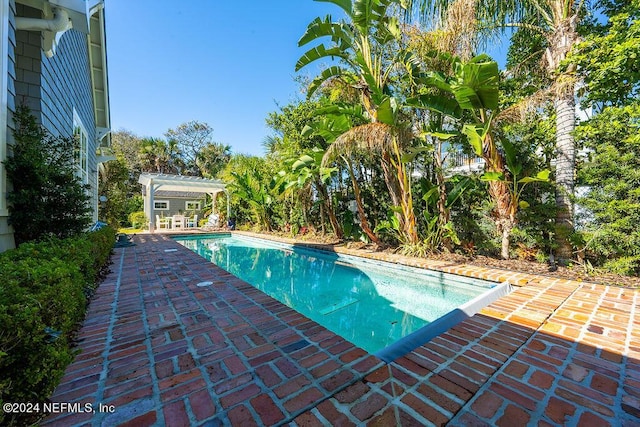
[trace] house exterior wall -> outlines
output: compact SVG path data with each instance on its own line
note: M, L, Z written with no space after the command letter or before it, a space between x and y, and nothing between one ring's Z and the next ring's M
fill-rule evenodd
M5 0L0 0L0 51L1 55L0 60L0 253L15 246L12 230L8 223L8 213L6 196L9 186L6 177L6 172L3 163L8 153L8 145L12 140L13 123L10 112L15 109L15 78L16 74L15 59L16 44L15 31L15 5L13 1Z
M149 215L146 211L145 213L149 218L151 220L155 221L155 216L157 215L161 217L169 217L175 215L181 215L192 216L197 213L198 217L198 221L203 218L204 207L205 201L204 197L198 198L181 198L160 196L156 195L153 200L156 202L169 201L169 210L164 210L154 209L152 215ZM191 202L193 201L199 201L201 205L201 209L195 211L186 209L187 202Z
M94 219L97 220L97 186L98 172L96 150L98 145L93 95L93 85L90 66L88 35L72 29L64 33L60 39L53 57L48 59L42 50L41 32L16 30L15 16L42 18L41 10L18 4L13 0L0 0L0 162L10 155L13 141L13 115L17 105L26 104L40 123L54 136L72 137L78 119L87 135L87 166L86 183L91 186L90 193ZM11 185L7 180L4 168L0 163L0 252L15 246L12 231L8 224L8 210L6 197Z
M97 190L96 127L93 105L93 96L87 39L87 35L72 29L62 34L53 58L47 58L42 50L41 33L33 31L16 31L17 44L16 79L17 100L29 107L38 120L52 135L62 137L72 137L74 130L74 112L80 120L87 134L89 143L87 152L88 170L87 184L91 186L90 193L94 219L97 220ZM17 8L18 16L40 18L42 14L39 10L19 4Z
M90 185L91 204L93 212L93 219L97 221L97 170L96 151L97 147L96 134L96 126L93 105L93 95L90 70L87 38L85 34L72 29L64 33L52 58L46 58L40 49L40 54L42 62L41 86L42 96L42 109L41 124L55 136L68 137L73 136L74 128L74 111L80 120L88 135L87 164L88 173L86 184Z

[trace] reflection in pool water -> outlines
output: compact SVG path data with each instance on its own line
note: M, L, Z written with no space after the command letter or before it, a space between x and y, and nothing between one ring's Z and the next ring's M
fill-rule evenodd
M397 266L382 262L360 261L356 258L284 245L262 240L224 235L215 236L179 237L177 241L203 257L367 351L374 353L441 317L445 314L485 292L496 284L432 271Z

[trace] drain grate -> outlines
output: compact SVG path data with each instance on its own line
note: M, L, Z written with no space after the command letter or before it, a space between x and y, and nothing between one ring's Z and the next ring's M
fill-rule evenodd
M165 253L170 252L177 252L177 249L165 249L164 251Z

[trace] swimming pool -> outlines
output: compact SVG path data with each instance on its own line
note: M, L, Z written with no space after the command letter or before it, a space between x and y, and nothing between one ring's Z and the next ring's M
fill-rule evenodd
M411 350L464 318L473 314L491 301L507 293L510 288L506 285L439 272L321 251L235 235L176 236L176 241L279 301L301 313L351 342L386 361L390 361Z

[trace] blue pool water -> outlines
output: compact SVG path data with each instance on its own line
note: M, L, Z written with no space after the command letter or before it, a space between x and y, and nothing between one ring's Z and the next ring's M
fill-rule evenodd
M419 331L496 287L494 283L437 272L319 251L241 236L219 235L176 237L178 242L227 271L369 352L377 354L402 339Z

